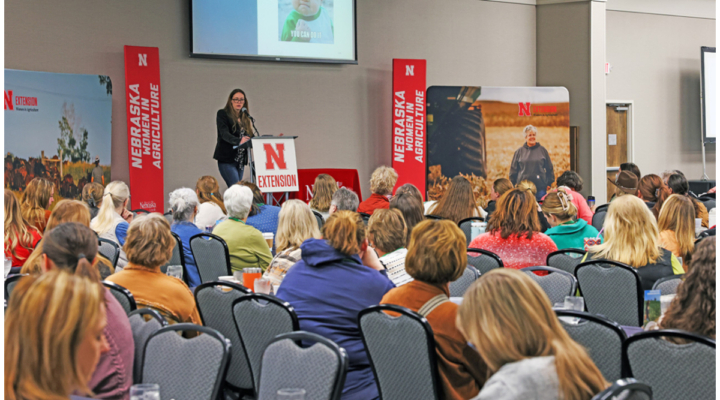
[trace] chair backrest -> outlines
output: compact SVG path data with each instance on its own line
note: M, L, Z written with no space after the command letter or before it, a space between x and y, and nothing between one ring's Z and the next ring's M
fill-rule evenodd
M314 210L312 210L313 213L317 221L318 227L321 231L324 224L324 219L322 215L318 211Z
M129 315L129 320L133 336L135 353L134 354L133 382L141 382L141 370L145 345L151 334L168 325L167 321L157 312L148 308L142 308L131 312Z
M596 228L599 232L602 230L606 214L610 204L603 204L605 205L598 206L592 218L592 226Z
M653 393L651 387L632 378L627 378L625 379L617 380L609 387L593 397L591 400L653 400Z
M660 290L662 295L677 294L677 289L684 279L685 274L681 274L679 275L674 275L661 278L656 281L653 286L651 290Z
M120 246L116 243L112 241L103 238L99 238L99 243L98 252L112 263L113 268L115 268L120 254Z
M528 267L520 269L538 283L545 292L553 305L557 303L564 302L566 296L574 296L577 288L577 282L575 277L571 274L565 271L556 268L540 266L535 267ZM549 274L542 276L536 275L533 271L545 271Z
M319 335L302 331L280 334L273 339L264 351L261 364L260 381L258 392L258 400L276 400L277 391L284 388L300 388L305 390L305 399L322 400L339 400L341 395L349 362L347 353L335 343ZM297 345L302 340L303 348Z
M18 282L21 278L28 275L29 274L16 274L14 275L8 275L8 276L5 280L4 287L5 285L5 295L4 299L9 300L12 292L14 288Z
M164 213L164 216L170 225L172 225L173 221L174 221L173 216L171 211Z
M593 361L608 382L612 382L627 375L623 372L623 362L624 358L623 343L627 337L624 331L619 324L597 315L583 312L567 310L555 310L558 317L571 317L578 323L572 323L564 318L559 319L561 324L574 341L585 347Z
M231 341L232 346L230 363L226 377L226 381L232 388L243 390L253 390L254 388L250 367L238 332L233 319L233 302L239 298L252 292L241 285L229 282L217 281L202 284L196 288L194 293L199 312L204 325L217 330Z
M154 383L160 386L163 399L182 399L215 400L223 383L230 355L231 343L214 329L187 323L182 323L162 328L151 335L146 343L142 366L141 383ZM189 339L182 336L178 332L194 332L203 333Z
M248 294L235 300L232 305L233 318L252 374L254 388L258 388L261 359L263 352L272 339L279 334L292 332L299 329L298 318L290 304L282 301L275 297L261 294Z
M451 297L462 297L466 291L470 286L476 280L480 277L480 273L474 266L468 265L461 276L461 277L454 281L449 283L449 289Z
M577 249L562 249L548 254L546 261L546 265L555 268L560 269L574 275L575 268L579 265L583 257L586 253L585 251Z
M230 262L229 251L226 243L221 237L208 233L200 233L191 237L189 241L190 247L197 266L201 281L203 282L217 281L220 276L227 276L232 275Z
M439 216L430 214L426 214L425 216L424 214L425 219L440 220L444 219L444 218Z
M479 221L483 223L484 219L480 217L469 217L458 222L458 225L465 235L466 239L466 246L469 246L472 240L472 236L471 227L473 221Z
M391 399L436 400L441 398L438 377L435 344L432 328L425 318L406 308L394 305L378 305L362 310L358 317L360 331L377 383L381 399ZM386 310L399 315L399 316L387 315Z
M182 246L182 242L180 237L176 233L172 232L171 233L175 239L175 243L172 254L171 258L165 265L161 266L161 272L166 273L168 266L173 265L181 265L183 272L183 281L188 285L188 281L187 270L185 265L184 252Z
M371 215L366 213L359 213L365 225L367 226Z
M622 263L606 260L592 260L579 264L575 272L581 294L584 298L584 302L588 312L604 315L605 317L622 325L631 326L641 326L643 319L643 306L644 298L639 276L635 269Z
M109 289L111 293L118 301L128 315L133 311L137 309L137 305L135 300L131 292L125 288L112 282L106 281L102 281L103 285Z
M484 274L495 268L503 268L504 266L502 261L498 255L489 251L481 249L473 248L468 248L467 262L478 270L480 274ZM472 252L477 253L482 253L478 256L473 256L470 254L468 254Z
M660 399L715 399L716 359L715 341L708 338L687 332L676 330L658 330L639 333L625 341L625 353L632 376L652 387L654 396ZM662 338L664 337L683 341L685 344L676 344Z

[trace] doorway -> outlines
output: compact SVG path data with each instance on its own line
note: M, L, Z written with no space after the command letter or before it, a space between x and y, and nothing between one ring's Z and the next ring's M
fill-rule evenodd
M608 102L606 106L606 130L607 134L606 143L606 170L607 178L614 181L620 170L620 164L633 161L632 152L632 139L630 134L631 124L631 113L632 103L628 102ZM607 201L609 202L615 192L615 186L611 183L607 181Z

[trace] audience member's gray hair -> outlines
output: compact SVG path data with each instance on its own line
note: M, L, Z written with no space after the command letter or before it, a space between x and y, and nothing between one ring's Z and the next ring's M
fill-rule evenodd
M189 221L192 216L195 209L199 204L199 201L196 192L188 188L180 188L170 193L169 198L169 204L171 208L174 221Z
M247 218L252 206L253 198L253 191L248 187L234 184L224 192L224 203L228 213L228 217L233 218L243 219Z
M342 187L337 190L334 194L331 201L331 205L335 205L337 207L337 211L346 210L356 212L359 205L359 199L357 195L352 191L346 188Z

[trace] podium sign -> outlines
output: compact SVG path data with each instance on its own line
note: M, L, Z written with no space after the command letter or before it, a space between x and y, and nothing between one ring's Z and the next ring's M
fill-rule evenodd
M258 137L252 139L252 144L255 163L256 183L261 192L265 193L286 192L295 192L299 190L299 183L295 150L293 137Z

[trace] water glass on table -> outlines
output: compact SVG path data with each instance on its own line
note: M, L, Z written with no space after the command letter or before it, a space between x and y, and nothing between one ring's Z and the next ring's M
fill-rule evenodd
M269 279L263 278L261 278L254 281L254 285L255 293L260 293L269 295L271 292L271 283Z
M306 392L304 389L294 389L288 388L286 389L281 389L277 391L277 395L276 400L305 400L305 396Z
M183 269L181 265L169 265L167 269L167 275L175 277L181 280L183 279Z
M575 296L566 296L563 309L568 310L582 312L584 311L584 298ZM571 324L579 324L579 318L566 318L565 321Z
M159 384L136 384L131 386L130 391L130 400L160 400L159 388Z

